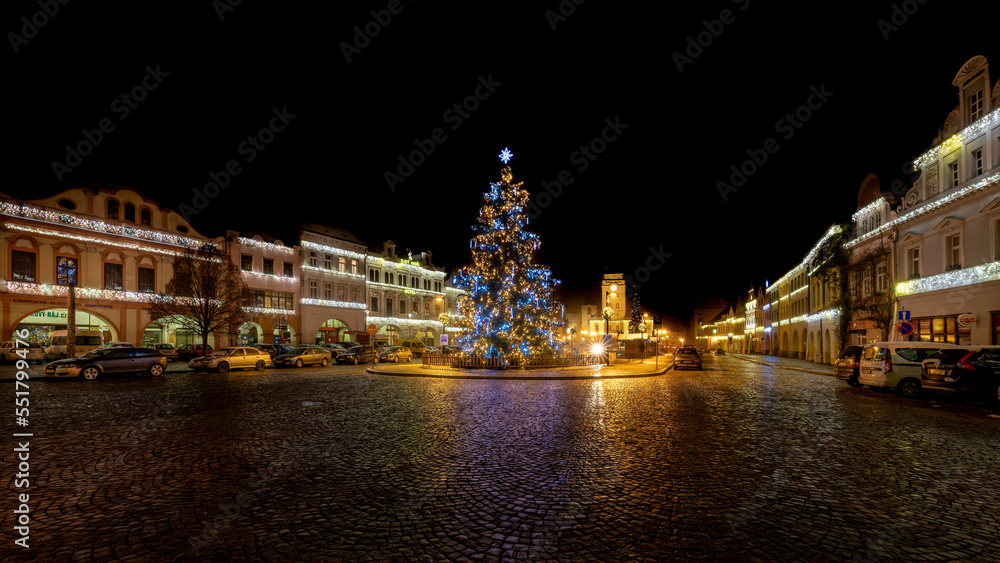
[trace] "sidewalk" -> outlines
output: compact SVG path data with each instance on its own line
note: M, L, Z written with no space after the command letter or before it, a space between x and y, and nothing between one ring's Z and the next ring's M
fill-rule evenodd
M442 366L424 366L415 360L409 364L380 364L365 371L372 374L409 377L428 377L458 379L544 380L610 379L621 378L650 377L665 374L670 368L669 360L661 356L657 365L655 358L649 358L643 361L637 360L628 361L624 360L617 361L610 366L584 366L549 368L497 370L491 369L461 369Z
M797 359L774 356L766 356L735 354L728 354L732 357L747 361L769 366L825 375L834 375L835 371L833 366L828 364L821 364L806 360Z

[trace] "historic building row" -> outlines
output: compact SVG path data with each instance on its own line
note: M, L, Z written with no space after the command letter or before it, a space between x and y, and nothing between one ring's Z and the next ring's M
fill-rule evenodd
M440 345L442 336L457 333L457 303L461 290L446 285L446 272L432 263L430 252L397 256L392 240L372 249L347 230L316 224L300 224L297 239L293 244L252 234L230 231L215 239L198 234L180 215L128 188L108 189L71 189L48 198L21 202L0 194L0 219L4 233L0 240L0 329L5 340L16 330L28 329L33 341L46 342L54 331L67 329L68 287L76 286L76 328L102 332L105 342L126 341L137 344L168 342L180 347L198 339L183 327L150 319L150 305L157 296L163 295L173 273L171 260L208 242L224 249L238 267L252 294L248 307L254 319L240 328L238 334L212 334L209 345L286 342L293 344L357 340L370 324L377 325L378 339L390 342L405 336Z
M951 81L958 94L958 105L947 117L933 145L913 161L913 184L902 194L882 186L873 174L865 178L857 192L857 209L845 226L832 225L798 265L784 274L777 282L752 291L739 304L743 311L745 338L732 344L734 351L774 354L832 363L841 343L856 344L884 340L923 340L970 344L1000 344L1000 88L1000 82L991 82L987 60L979 55L966 62ZM834 276L820 276L819 248L832 236L842 237L849 257ZM729 325L721 316L700 328L718 333Z

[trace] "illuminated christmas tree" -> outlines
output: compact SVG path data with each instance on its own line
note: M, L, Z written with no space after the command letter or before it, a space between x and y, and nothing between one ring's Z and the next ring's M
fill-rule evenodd
M458 305L463 316L460 323L466 334L458 340L464 351L488 357L498 357L508 361L530 356L553 355L559 346L554 337L556 303L552 295L553 288L559 284L547 267L532 263L532 253L540 247L539 236L526 230L528 193L522 186L523 182L514 182L510 166L501 169L501 183L490 183L490 190L484 194L485 203L479 213L478 224L473 227L476 233L470 242L473 264L456 275L453 282L467 292ZM499 157L505 165L512 155L506 147Z

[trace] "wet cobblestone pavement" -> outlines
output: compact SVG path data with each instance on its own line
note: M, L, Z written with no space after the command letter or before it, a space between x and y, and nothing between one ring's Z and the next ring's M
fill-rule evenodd
M915 399L853 388L829 376L760 365L735 358L706 356L705 370L629 379L545 381L469 380L394 377L364 373L360 366L215 374L171 373L164 377L31 382L31 550L13 547L15 456L9 444L2 455L9 488L3 503L1 558L10 561L284 561L513 561L522 559L624 561L718 560L747 561L997 561L1000 550L1000 419L980 405ZM0 387L12 400L14 385L5 381Z

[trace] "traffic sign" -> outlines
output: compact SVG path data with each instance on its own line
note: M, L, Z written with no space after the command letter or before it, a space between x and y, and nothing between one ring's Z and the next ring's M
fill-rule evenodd
M367 333L370 335L375 335L377 332L377 326L374 324L369 324L367 328Z
M914 329L912 323L904 321L897 324L897 332L901 335L906 336L912 334Z
M898 310L897 320L902 321L909 321L911 317L910 316L911 312L907 310L900 310L899 312Z

